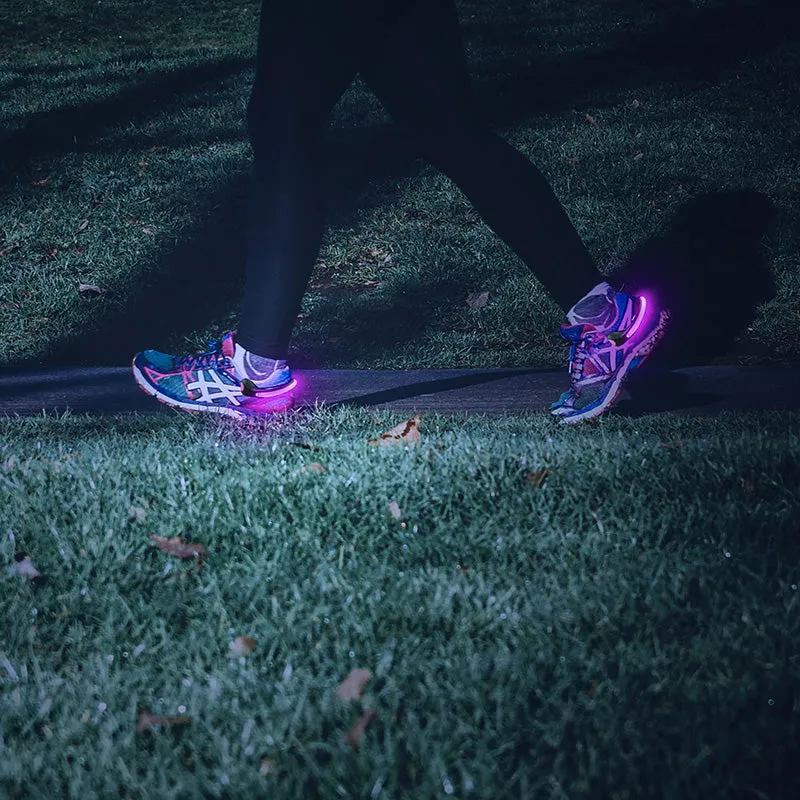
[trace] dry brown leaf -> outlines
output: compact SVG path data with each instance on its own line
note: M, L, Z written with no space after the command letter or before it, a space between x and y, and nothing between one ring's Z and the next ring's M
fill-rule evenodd
M389 446L407 444L411 444L415 445L420 443L420 418L417 414L414 418L403 422L382 434L377 438L369 439L368 444L375 446Z
M643 157L644 156L643 152L638 152L634 157L633 161L640 161Z
M4 256L9 254L21 245L18 243L14 243L0 250L0 257Z
M79 295L84 298L100 296L104 295L108 290L102 285L79 282L77 289Z
M151 227L147 226L142 228L142 232L146 235L152 236L155 235L155 230Z
M229 645L230 654L236 657L249 655L257 648L257 640L248 636L238 636Z
M28 553L24 552L17 552L14 557L17 575L32 580L42 577L42 573L36 569Z
M592 125L597 126L597 121L592 115L587 112L585 115L585 121Z
M312 472L318 474L323 474L327 472L326 467L322 464L318 462L314 462L303 466L300 470L300 474L304 474L308 472Z
M355 724L348 730L344 737L344 743L358 751L361 738L367 728L375 718L377 714L377 708L372 708L359 717Z
M151 535L150 538L159 549L166 553L183 559L196 558L201 558L205 552L203 546L198 543L190 543L184 542L180 536L168 538L155 535Z
M31 183L32 186L38 187L42 187L47 185L51 177L47 177L39 180L33 180Z
M351 671L337 689L335 693L337 698L344 701L355 700L361 700L364 688L372 678L371 670L358 668Z
M186 715L152 715L147 709L141 708L137 708L137 713L136 734L142 734L153 731L156 727L179 727L191 724L191 719Z
M274 773L275 768L275 764L273 760L268 758L263 758L260 765L259 770L259 774L265 777L268 777Z
M89 220L87 219L83 221L82 221L78 227L78 231L82 231L86 230L89 224Z
M396 501L392 501L389 505L389 511L392 516L396 519L400 519L402 515L402 511Z
M470 308L477 309L485 307L488 304L489 294L488 290L483 292L473 293L469 293L466 299L466 303Z
M147 513L145 509L137 506L129 506L129 516L139 522L144 521Z
M540 488L549 474L549 470L547 467L543 467L535 471L526 473L526 481L534 488Z

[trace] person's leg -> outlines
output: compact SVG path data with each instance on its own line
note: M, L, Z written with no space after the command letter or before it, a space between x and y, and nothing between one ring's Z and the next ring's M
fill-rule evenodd
M570 324L562 326L562 336L570 342L570 388L550 409L568 423L599 416L617 400L625 376L644 361L663 334L670 315L649 297L631 297L609 285L597 269L567 215L545 178L533 164L476 118L470 95L468 74L453 0L428 0L418 5L397 27L379 59L365 65L365 79L393 117L408 128L421 154L455 181L489 225L513 248L565 312Z
M366 65L361 74L396 122L407 129L416 150L457 184L490 227L516 252L565 312L604 280L547 180L529 160L479 119L475 111L454 0L428 0L415 4L413 10L397 26L379 58Z
M260 22L256 77L248 109L248 128L255 156L249 213L245 287L236 342L253 353L272 359L285 359L291 331L319 249L324 223L320 182L320 147L324 126L331 110L357 73L366 51L378 47L405 4L387 0L264 0Z
M395 19L407 6L399 0L265 0L262 12L256 80L247 115L255 159L249 218L246 281L240 326L235 336L229 332L205 353L180 357L149 349L135 355L133 362L134 379L144 391L169 405L191 411L213 412L238 417L271 413L289 406L294 382L285 359L289 336L319 247L324 218L319 201L319 148L322 129L331 109L355 75L363 57L383 42Z

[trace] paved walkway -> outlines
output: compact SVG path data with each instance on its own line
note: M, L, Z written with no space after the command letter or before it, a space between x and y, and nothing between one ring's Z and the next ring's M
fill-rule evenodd
M542 411L566 388L567 372L535 369L468 369L464 370L312 370L295 372L298 382L297 405L314 405L317 401L332 405L342 404L412 411L495 413ZM721 366L685 368L669 372L654 370L633 374L621 401L613 413L633 415L655 411L669 411L694 415L711 414L724 409L756 410L769 409L791 410L800 408L800 364L751 367ZM96 414L164 412L165 407L143 393L133 381L129 367L68 367L21 371L0 370L0 415L28 415L51 411L91 412Z

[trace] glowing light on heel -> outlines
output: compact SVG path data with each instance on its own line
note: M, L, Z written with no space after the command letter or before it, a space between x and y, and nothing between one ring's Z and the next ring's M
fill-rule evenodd
M629 330L625 332L625 338L628 339L632 338L645 319L647 308L647 299L644 295L640 296L641 304L640 311L636 319Z

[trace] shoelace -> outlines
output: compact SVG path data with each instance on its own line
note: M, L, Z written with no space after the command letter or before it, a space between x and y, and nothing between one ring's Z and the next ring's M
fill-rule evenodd
M225 366L229 359L226 357L222 356L222 341L210 341L208 344L209 350L200 354L184 356L177 360L176 365L183 369L204 369L204 368Z
M570 388L575 389L577 385L583 377L584 368L584 364L589 354L590 347L593 342L593 331L588 331L581 336L578 342L574 343L571 348L569 362Z

